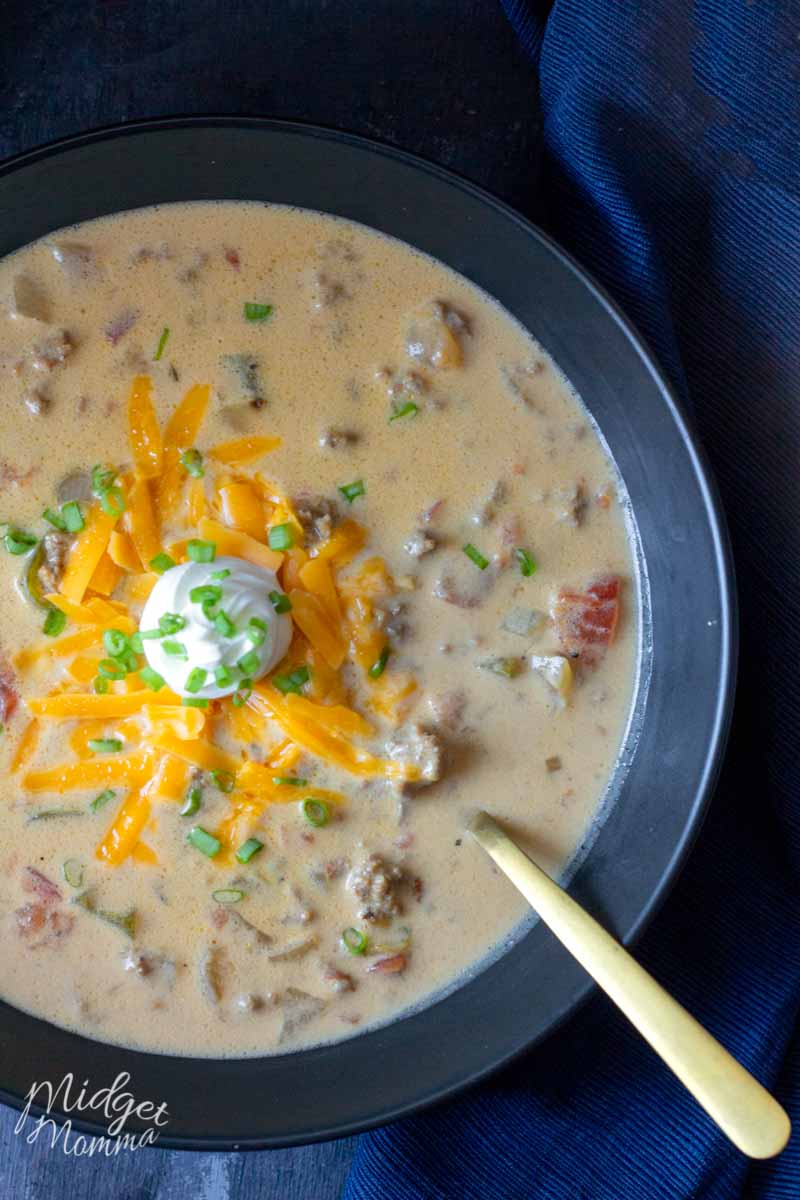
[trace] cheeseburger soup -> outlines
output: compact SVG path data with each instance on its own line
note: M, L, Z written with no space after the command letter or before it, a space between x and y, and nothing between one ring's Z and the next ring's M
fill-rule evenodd
M585 838L613 771L631 707L637 648L636 580L617 476L586 413L546 353L488 297L442 265L374 232L317 213L223 202L136 211L59 232L0 263L0 765L3 787L0 809L0 996L18 1007L98 1039L161 1052L218 1056L274 1053L351 1035L443 990L505 940L526 912L522 901L462 831L481 806L503 819L552 873L560 870Z

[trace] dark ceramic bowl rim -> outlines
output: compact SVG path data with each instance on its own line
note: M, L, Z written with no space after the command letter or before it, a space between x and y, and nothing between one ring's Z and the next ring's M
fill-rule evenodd
M320 126L267 118L213 116L165 118L127 123L61 139L0 163L0 255L72 220L63 217L62 195L52 195L52 223L25 236L6 236L5 223L13 228L20 209L6 204L6 180L14 181L61 161L61 191L69 185L71 157L101 157L111 142L122 151L137 139L151 139L144 158L159 159L158 139L190 131L200 140L211 131L221 134L220 148L240 131L298 147L314 156L311 145L339 147L338 153L372 161L377 172L404 171L454 203L471 204L525 237L552 266L566 288L582 292L610 335L619 336L651 383L697 491L694 516L701 521L715 608L720 637L710 661L719 664L703 710L702 752L697 759L693 785L653 881L635 905L635 915L614 931L628 945L639 937L674 884L699 831L720 767L732 713L737 645L737 620L734 579L725 521L705 456L679 401L645 342L600 285L548 236L496 197L452 172L392 146ZM381 1103L379 1082L374 1096L353 1115L339 1117L314 1075L314 1057L322 1052L338 1056L342 1076L348 1063L370 1053L369 1042L390 1042L403 1053L397 1032L412 1021L434 1022L472 982L416 1015L335 1046L264 1060L191 1060L126 1051L74 1035L0 1002L0 1099L19 1110L33 1078L61 1079L61 1066L79 1073L92 1056L103 1060L96 1086L108 1086L112 1062L134 1074L131 1087L146 1096L161 1095L150 1079L174 1082L186 1098L205 1082L201 1064L220 1092L218 1099L210 1085L201 1109L174 1133L168 1129L157 1144L163 1147L220 1151L297 1145L353 1134L388 1122L444 1100L484 1078L550 1034L584 1002L594 988L559 947L549 947L556 972L572 977L548 1019L535 1029L520 1028L512 1045L487 1047L476 1064L454 1071L438 1068L438 1080L407 1088L404 1096ZM245 1082L276 1063L288 1083L302 1078L308 1088L312 1112L289 1128L269 1111L263 1118L264 1127L237 1135L220 1106ZM597 912L606 907L581 893L583 875L592 865L591 852L575 880L576 893ZM81 1117L71 1120L74 1128L92 1134L104 1134L105 1126ZM459 1029L456 1037L446 1026L445 1042L452 1047L474 1031ZM42 1048L52 1071L45 1075L30 1048ZM213 193L216 199L256 198L292 202L272 195L250 197ZM519 946L477 977L478 981L519 952ZM141 205L124 201L108 209L99 204L97 214ZM303 206L333 211L321 196ZM381 221L352 218L384 229ZM147 1127L134 1122L127 1127L135 1132ZM57 1108L51 1114L60 1120L64 1109ZM539 929L537 946L548 935ZM191 194L183 199L213 198Z

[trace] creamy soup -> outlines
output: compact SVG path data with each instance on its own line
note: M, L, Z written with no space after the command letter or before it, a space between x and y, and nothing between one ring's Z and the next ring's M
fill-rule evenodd
M3 803L0 807L0 994L14 1005L95 1038L161 1052L218 1056L274 1053L354 1034L442 991L506 941L526 912L521 900L464 831L472 812L483 807L505 822L550 872L560 871L586 837L613 773L634 693L638 622L635 573L619 480L585 411L544 351L486 295L440 264L370 230L322 215L269 206L227 203L172 206L118 215L57 233L0 263L0 537L0 610Z

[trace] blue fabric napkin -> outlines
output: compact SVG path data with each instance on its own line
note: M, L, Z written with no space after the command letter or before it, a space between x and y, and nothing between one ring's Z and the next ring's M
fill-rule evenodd
M598 276L650 340L693 412L720 483L732 533L740 593L742 632L739 690L730 750L712 809L687 870L638 949L642 962L800 1118L800 905L800 695L797 684L800 617L800 150L800 8L789 0L568 0L503 0L509 18L537 65L545 127L537 220ZM488 1200L577 1200L660 1200L800 1197L800 1129L778 1160L752 1165L730 1145L605 999L598 997L552 1038L498 1077L447 1106L361 1137L345 1195L348 1200Z

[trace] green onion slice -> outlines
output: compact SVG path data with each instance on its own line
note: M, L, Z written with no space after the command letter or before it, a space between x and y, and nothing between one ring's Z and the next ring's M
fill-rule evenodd
M72 887L77 889L83 884L84 868L80 861L71 857L63 863L62 870L65 881Z
M185 690L190 693L196 693L200 691L205 684L207 677L207 670L198 667L191 670L185 681L184 686Z
M100 676L113 680L120 680L124 678L127 672L124 665L116 660L111 658L103 658L98 664L98 671Z
M94 753L117 753L122 750L123 743L121 739L115 738L101 738L97 739L89 739L88 743L88 748Z
M55 637L61 634L65 627L67 619L65 614L57 608L52 607L46 616L43 627L43 631L46 636Z
M170 328L165 326L162 330L154 356L154 361L160 361L162 357L166 344L170 334Z
M273 676L272 681L273 685L283 694L294 693L299 693L304 685L309 682L310 676L310 672L308 667L304 665L296 669L289 674L284 676Z
M263 849L264 845L258 838L251 837L235 852L235 856L238 862L244 864L248 863L251 859Z
M521 574L525 577L529 577L533 575L536 569L536 562L528 552L523 548L515 548L514 555L520 565Z
M57 529L62 532L66 531L66 525L62 516L57 512L51 508L47 507L41 516Z
M99 675L93 680L93 689L96 694L106 694L109 690L109 678Z
M194 447L183 452L180 457L181 464L189 475L194 478L203 478L205 473L202 454Z
M385 646L376 662L372 664L368 671L369 678L378 679L384 672L391 651L389 645Z
M230 618L224 611L221 610L213 616L214 627L220 635L227 638L231 638L235 636L237 632L236 626Z
M210 584L206 584L191 589L189 593L190 601L195 604L216 604L222 599L222 588L216 585Z
M338 490L351 505L355 499L366 494L366 489L363 480L357 480L351 484L339 486Z
M103 634L103 645L108 655L115 658L124 654L129 649L129 639L121 630L112 628L107 630Z
M409 416L415 416L419 411L419 406L411 401L409 401L394 409L392 414L389 419L390 422Z
M294 544L294 531L291 523L285 523L270 527L268 531L268 544L271 549L278 551L284 551L290 549Z
M248 679L243 679L240 684L236 692L232 695L231 699L234 707L241 708L246 704L252 694L253 689L252 680Z
M163 652L169 656L177 658L183 661L188 661L188 653L183 642L172 640L165 640L162 643Z
M245 319L250 322L262 322L268 319L273 313L273 306L269 304L265 304L256 302L245 302L243 311Z
M194 826L189 832L187 836L187 841L198 850L209 858L215 857L220 851L222 847L220 840L199 826Z
M224 904L231 904L240 902L244 897L245 893L239 889L230 888L228 889L218 889L212 892L212 897L217 903Z
M268 629L268 625L256 617L250 619L246 632L246 636L256 647L261 645L266 640Z
M216 581L221 581L230 576L231 572L227 567L211 573L210 578Z
M193 787L189 791L183 804L180 810L180 816L193 816L198 812L201 806L202 796L201 788Z
M175 560L165 552L161 552L149 561L149 566L156 574L162 574L172 568L176 565Z
M361 955L365 954L368 943L367 937L364 933L353 927L349 927L342 932L341 941L344 948L352 955Z
M489 561L472 543L467 543L462 547L463 551L467 556L479 569L484 570L489 565Z
M80 505L77 501L71 501L66 503L62 507L61 514L66 530L71 533L76 533L82 531L86 525Z
M38 539L33 535L14 527L9 527L4 536L4 545L7 552L16 556L20 556L29 552L33 547L37 545Z
M185 707L191 707L201 709L205 709L209 707L209 699L207 698L186 696L182 698L182 705Z
M139 677L151 691L158 692L161 688L165 686L165 680L159 673L149 666L144 666L139 669Z
M208 563L213 562L216 556L216 543L209 541L205 541L198 539L191 539L187 544L187 554L190 560L200 563Z
M165 613L159 619L158 633L163 637L169 637L181 631L187 624L186 618L176 613Z
M289 776L285 777L281 776L277 776L272 779L273 784L277 786L306 786L309 781L305 778Z
M217 769L210 772L212 778L217 788L225 794L231 793L235 785L235 780L233 775L229 772Z
M237 666L248 679L256 675L260 666L260 659L258 654L255 650L251 650L237 660Z
M142 638L142 634L138 631L136 631L130 636L129 640L130 650L137 655L143 654L144 650Z
M330 810L328 805L322 800L311 797L307 797L301 803L301 810L303 815L308 823L317 828L325 827L330 819Z
M233 682L234 677L230 669L226 665L221 665L215 668L215 681L218 687L223 688L227 687Z
M277 591L270 591L269 598L276 613L281 614L291 611L292 606L290 598L286 595Z

